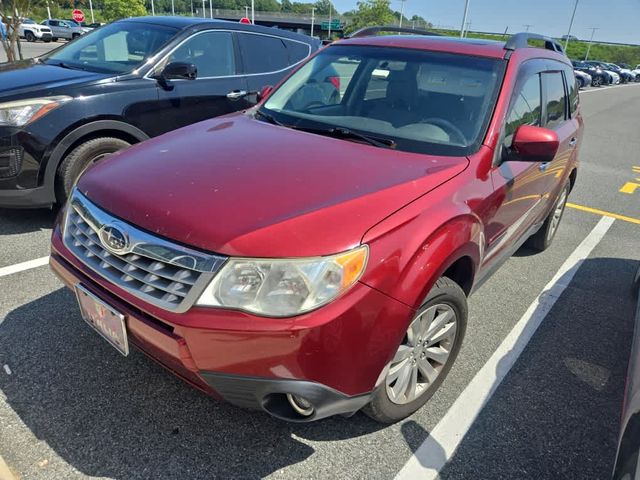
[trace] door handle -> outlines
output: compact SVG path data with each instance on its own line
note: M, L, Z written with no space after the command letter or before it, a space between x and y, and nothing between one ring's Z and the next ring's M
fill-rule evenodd
M243 97L247 95L247 91L241 90L235 90L230 92L226 95L228 99L235 100L236 100Z
M577 138L572 138L569 143L570 148L571 147L575 147L577 143Z
M550 162L544 162L539 165L539 170L542 172L546 171L550 164Z

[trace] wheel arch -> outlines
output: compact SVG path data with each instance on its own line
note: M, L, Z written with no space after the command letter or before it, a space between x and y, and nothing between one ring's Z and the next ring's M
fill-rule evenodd
M63 159L75 148L82 143L92 139L105 136L118 138L132 144L138 143L151 138L145 133L136 127L122 121L109 119L110 120L95 120L77 127L66 134L56 144L49 156L44 175L44 185L53 185L58 168Z

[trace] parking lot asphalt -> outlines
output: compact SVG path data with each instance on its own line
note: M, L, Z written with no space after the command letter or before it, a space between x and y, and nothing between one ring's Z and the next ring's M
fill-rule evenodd
M301 425L283 423L258 412L247 412L211 399L176 379L136 350L125 359L82 322L73 295L65 290L45 266L5 275L6 267L46 256L53 213L45 211L0 211L0 454L21 479L96 478L394 478L418 450L413 464L429 469L428 459L439 456L450 460L440 473L441 479L555 478L604 479L611 475L635 308L629 288L640 257L637 240L640 232L640 189L631 194L619 190L639 176L632 167L640 167L637 116L640 109L640 84L585 91L581 97L586 126L578 180L553 247L541 255L519 250L470 300L469 327L459 359L440 389L427 406L408 419L392 426L377 425L362 414ZM426 456L419 448L441 421L456 427L456 419L446 415L472 380L498 349L559 269L601 220L603 213L617 217L601 239L595 243L549 311L509 371L501 362L496 368L504 378L452 453L432 447Z
M47 43L39 41L35 42L31 42L21 41L20 43L24 59L25 58L32 58L41 55L50 51L54 49L65 44L67 40L59 40L56 42L51 42ZM0 49L0 63L7 61L6 55L3 49Z

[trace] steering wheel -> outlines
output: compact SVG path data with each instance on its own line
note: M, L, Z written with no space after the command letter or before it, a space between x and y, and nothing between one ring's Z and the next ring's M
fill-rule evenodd
M449 135L450 139L456 143L459 143L463 145L467 145L467 140L463 132L455 125L451 122L445 119L437 117L429 117L431 118L424 119L419 122L422 124L428 124L436 126L442 128Z
M321 101L315 100L316 101L312 101L307 104L302 108L302 112L307 113L312 113L309 111L317 107L321 107L326 105L325 103Z

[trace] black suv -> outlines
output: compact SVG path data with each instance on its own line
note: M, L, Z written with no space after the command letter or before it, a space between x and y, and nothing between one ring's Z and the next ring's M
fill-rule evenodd
M572 61L574 69L588 74L592 77L592 86L597 87L608 84L609 82L609 78L607 74L600 68L584 62L582 61L576 61Z
M107 155L153 136L206 119L247 108L256 103L262 88L277 83L296 65L320 47L320 42L309 37L282 30L224 21L177 17L145 17L119 21L100 28L39 58L11 64L0 64L0 207L43 207L64 201L74 183L87 166Z

